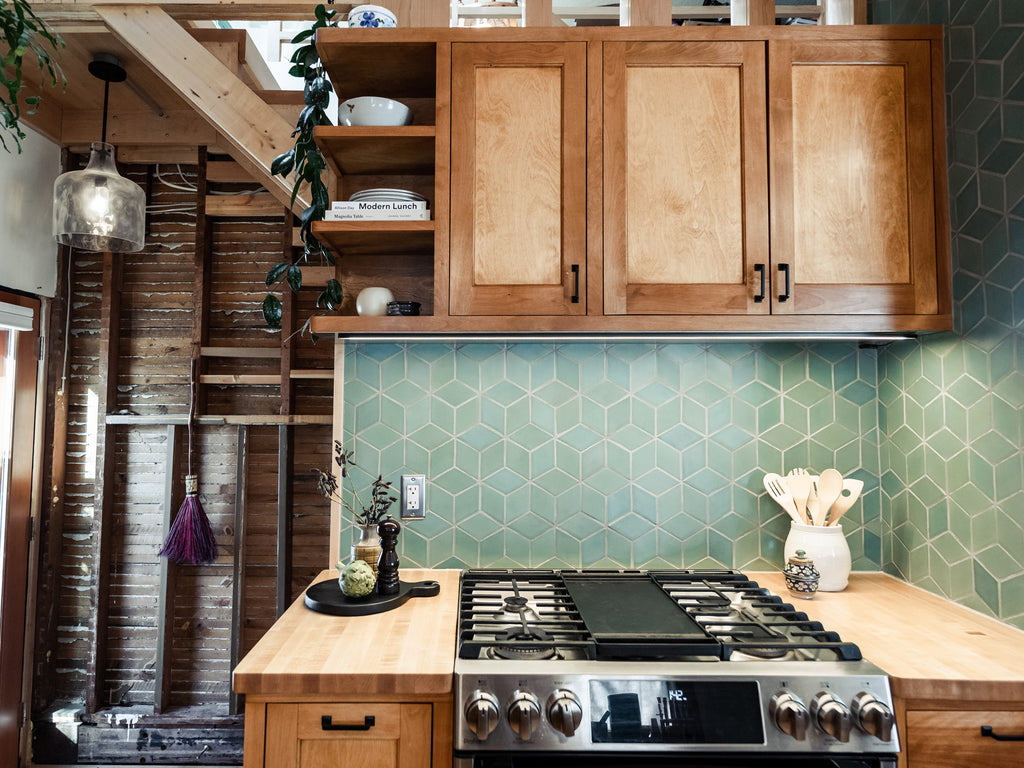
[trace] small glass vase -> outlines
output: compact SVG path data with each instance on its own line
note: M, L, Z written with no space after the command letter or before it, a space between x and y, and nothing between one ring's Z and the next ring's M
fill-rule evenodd
M378 563L382 550L380 539L377 529L377 523L370 523L363 525L357 523L354 527L354 536L358 536L357 540L351 546L351 560L362 560L370 566L376 579L378 568Z

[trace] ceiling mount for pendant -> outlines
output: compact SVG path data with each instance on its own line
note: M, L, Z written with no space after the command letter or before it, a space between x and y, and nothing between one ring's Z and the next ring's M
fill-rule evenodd
M53 234L59 243L85 250L101 252L134 252L143 248L145 231L145 194L140 186L124 178L117 172L114 147L106 142L110 82L125 82L127 74L118 57L110 53L97 53L88 66L89 72L104 82L102 140L91 145L90 159L85 169L65 173L58 177L54 187Z

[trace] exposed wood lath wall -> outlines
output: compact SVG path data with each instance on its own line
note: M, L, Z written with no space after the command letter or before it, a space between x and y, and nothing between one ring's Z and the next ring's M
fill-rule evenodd
M58 406L48 421L48 439L55 447L46 470L53 492L42 517L32 716L37 762L103 761L97 749L118 751L117 740L91 733L115 726L106 715L142 715L136 727L177 729L180 739L209 738L219 762L240 760L240 721L230 689L231 667L273 623L281 605L291 602L328 561L329 505L315 494L309 468L330 465L333 382L328 378L290 378L289 366L332 371L333 346L294 336L295 356L281 355L282 334L265 329L260 308L267 269L283 258L292 241L291 217L226 218L201 216L204 166L129 167L121 171L148 190L152 213L144 251L111 257L92 253L72 254L66 432ZM191 462L200 479L200 498L217 538L219 554L215 564L199 567L167 565L157 554L166 534L169 486L172 512L181 504L189 451L186 424L192 368L198 378ZM208 331L204 340L196 337L196 283L197 221L209 227ZM51 400L60 406L66 281L54 306L54 344L49 351ZM52 726L53 712L68 708L82 712L81 755ZM312 285L295 299L299 326L312 310L317 290ZM114 372L116 385L106 414L96 412L102 401L104 365ZM107 562L107 584L101 592L105 623L96 627L98 562ZM264 349L266 356L199 355L199 348ZM103 361L102 320L112 312L114 356ZM105 505L110 542L102 546L97 539L97 516ZM209 192L252 192L253 184L212 184ZM120 762L136 762L147 753L126 741ZM269 383L221 383L224 376L263 375ZM278 551L283 530L289 537L286 558ZM107 286L106 301L103 281L120 273L119 286ZM281 492L294 493L282 517ZM281 394L283 380L293 392Z

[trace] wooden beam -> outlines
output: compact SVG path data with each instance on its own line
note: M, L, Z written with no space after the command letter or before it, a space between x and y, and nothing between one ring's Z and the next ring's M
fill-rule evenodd
M207 405L206 389L201 385L206 363L203 359L202 350L208 345L213 252L212 226L208 214L209 187L207 167L208 155L206 146L200 146L198 152L198 163L196 183L196 217L193 262L192 315L191 363L189 381L189 395L195 398L194 411L190 416L206 413Z
M92 556L89 594L92 622L89 628L90 641L86 663L85 712L91 715L107 703L103 696L107 659L107 636L110 599L109 585L116 472L113 458L116 426L105 423L106 414L116 410L119 351L119 330L122 271L122 257L106 252L103 256L102 298L97 378L99 382L97 408L101 421L97 436L94 496L94 513L90 532Z
M552 13L552 0L525 0L523 11L523 25L528 27L541 26L563 26L561 20Z
M145 5L96 6L97 11L117 38L127 46L218 131L232 149L232 156L286 208L291 208L291 184L281 177L270 175L272 159L295 145L291 135L293 128L162 9ZM293 210L298 214L308 206L308 202L300 196Z
M277 359L280 355L280 351L279 347L225 347L203 346L201 349L201 355L205 357L238 358L254 358Z
M671 0L620 0L620 26L672 26L672 9Z
M165 714L171 706L171 681L172 677L174 597L176 590L177 565L160 557L157 614L157 640L154 687L154 714ZM181 457L178 445L179 425L168 425L166 434L165 481L162 516L162 535L166 538L175 517L174 501L178 478L180 474Z
M208 181L218 183L254 183L253 177L237 163L233 161L208 161L207 166L207 175Z
M296 357L297 305L295 293L285 284L282 310L280 364L280 413L284 416L295 412L295 394L291 376ZM290 213L284 218L281 230L281 261L290 264L293 256L292 233L295 223Z
M312 6L308 0L248 0L244 4L232 0L140 0L139 6L158 9L181 21L221 20L227 18L243 20L287 20L308 21L312 19ZM104 4L100 2L78 2L74 0L35 0L32 5L33 11L48 23L64 26L75 25L85 30L102 21L100 11ZM437 4L438 0L422 1L424 6ZM407 0L420 6L422 0ZM444 23L422 26L448 26ZM124 0L117 0L122 5ZM414 17L422 16L422 12Z
M122 145L151 146L171 143L184 146L216 143L219 139L217 131L205 122L197 118L195 111L188 109L165 110L161 116L149 111L117 112L108 117L108 141L121 149ZM96 110L67 110L63 114L60 130L62 143L69 145L87 145L98 139L98 118Z
M222 195L208 195L206 199L206 215L213 217L238 217L257 218L280 217L283 211L282 204L270 194L258 193L254 194Z
M776 12L774 0L732 0L730 22L733 26L752 26L775 25Z
M281 616L291 603L292 547L292 498L293 482L292 463L294 439L294 431L290 426L282 425L278 427L277 532L277 544L276 561L277 565L276 594L277 617Z
M49 490L43 497L40 527L40 552L37 586L34 603L36 609L34 670L32 696L32 711L43 711L56 699L56 676L47 674L48 661L57 652L61 580L61 562L64 525L68 396L64 371L70 369L70 361L66 361L63 351L67 338L65 334L71 306L69 291L73 269L68 247L60 246L58 250L57 294L51 302L47 325L48 345L46 387L47 401L53 403L52 409L45 409L44 435L50 439L50 458L48 475L44 479L44 487ZM68 151L61 150L61 171L71 170Z
M248 426L239 425L237 429L236 446L235 491L233 542L232 610L230 645L230 669L234 669L241 659L241 639L245 613L243 609L246 553L245 543L246 533L245 527L246 515L246 486L248 451ZM234 714L238 713L244 701L241 696L232 690L229 696L229 713Z

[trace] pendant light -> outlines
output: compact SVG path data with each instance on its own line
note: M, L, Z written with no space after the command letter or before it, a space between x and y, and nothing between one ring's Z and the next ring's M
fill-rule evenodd
M110 82L125 82L127 73L116 56L99 52L88 65L89 72L104 82L102 140L91 144L90 158L85 169L64 173L57 178L54 186L53 235L59 243L87 251L106 252L134 252L143 249L145 234L145 194L141 187L119 175L115 160L115 148L106 142L106 134L109 88Z

